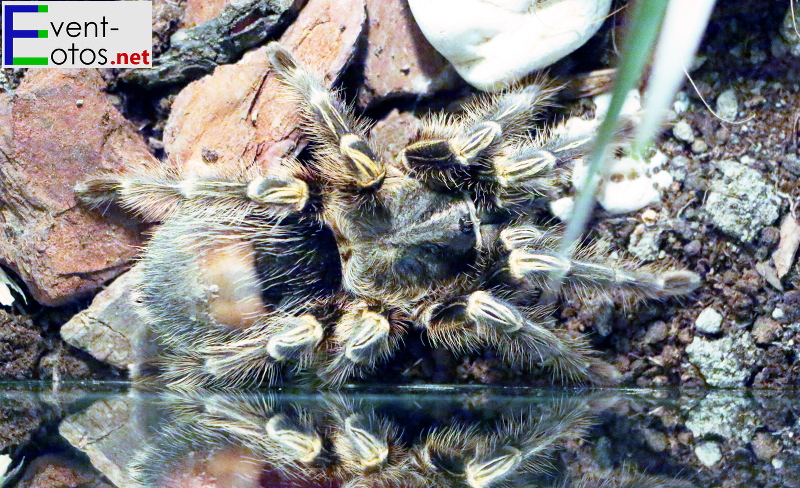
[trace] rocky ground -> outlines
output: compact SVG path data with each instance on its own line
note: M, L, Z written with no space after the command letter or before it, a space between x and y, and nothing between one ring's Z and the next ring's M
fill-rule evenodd
M134 320L130 314L130 271L149 226L117 212L90 212L75 204L73 185L99 170L117 171L159 159L182 172L196 171L203 164L247 160L268 169L276 157L296 153L305 143L293 120L293 107L277 96L276 81L267 72L263 44L276 38L332 83L341 87L357 109L373 120L391 155L415 134L419 117L431 110L452 109L473 93L419 34L403 1L363 0L363 8L342 8L333 0L240 2L226 9L225 2L155 2L154 47L163 60L162 69L149 71L89 70L4 70L0 82L0 147L4 159L0 171L0 263L26 295L0 310L0 379L124 379ZM661 202L627 215L609 215L597 207L586 238L608 244L613 251L645 262L670 264L697 272L704 284L688 298L625 308L602 302L581 303L564 300L557 312L563 326L590 336L593 346L622 372L627 386L794 388L800 381L800 273L795 255L800 235L800 117L793 108L800 105L800 38L786 19L788 1L740 0L718 3L691 76L696 86L683 86L658 145L674 183L663 192ZM652 439L665 440L676 465L700 469L699 486L800 486L799 475L788 467L800 465L796 406L752 422L747 434L706 430L681 411L672 418L652 418ZM402 351L373 378L402 383L550 384L546 371L536 375L510 370L490 353L458 356L429 346L412 334ZM615 43L625 17L617 15L584 47L552 68L550 73L566 80L615 65ZM591 99L569 96L551 117L592 113ZM2 429L11 445L27 443L28 414L14 415L20 423ZM676 442L691 431L695 445L689 442ZM761 461L755 471L746 466L754 459ZM180 28L188 30L178 38L169 38ZM588 470L597 456L584 458Z

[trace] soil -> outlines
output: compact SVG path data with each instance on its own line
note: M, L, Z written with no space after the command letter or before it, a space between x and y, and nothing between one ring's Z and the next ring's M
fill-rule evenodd
M597 302L562 301L557 312L561 323L575 333L587 334L603 359L615 365L623 375L625 387L705 386L700 370L687 359L686 348L698 335L706 339L756 337L753 362L740 365L748 371L743 386L761 389L796 388L800 383L800 271L796 262L781 280L770 280L760 268L780 245L780 224L787 215L800 216L800 113L800 58L772 52L790 2L767 0L719 1L700 49L701 65L690 72L696 88L687 83L682 89L683 110L672 113L672 121L685 121L693 131L694 143L678 140L667 128L657 146L671 161L669 169L683 175L663 195L662 202L648 207L671 226L661 234L658 260L699 273L704 284L688 298L623 307ZM760 436L750 443L722 442L725 463L705 472L692 452L677 447L687 431L681 420L667 419L651 412L629 412L618 417L623 425L628 415L648 416L651 428L672 447L668 455L680 466L692 466L702 473L697 486L750 487L800 486L800 450L796 436L787 434L800 416L796 404L790 412L773 410L762 403L769 416L758 425ZM22 302L0 312L0 379L118 379L125 374L62 342L58 335L59 326L89 303L84 301L55 309ZM389 383L454 383L547 385L551 382L546 372L534 374L511 370L491 353L460 355L428 346L418 334L411 333L399 354L367 381L379 380ZM779 219L763 227L753 241L746 243L714 226L703 209L713 181L720 177L716 162L732 160L755 170L780 195ZM162 131L172 99L181 86L149 92L116 82L118 73L109 71L106 75L125 115L138 126L153 155L163 157ZM622 22L619 18L602 29L594 41L554 67L551 72L563 77L611 66L616 60L613 47ZM643 220L642 211L622 216L605 215L598 207L586 235L587 239L606 242L623 254ZM426 100L392 99L371 105L365 114L379 121L393 109L421 113L458 102L468 90L461 87ZM26 443L38 420L22 411L8 411L1 408L0 451ZM752 468L753 455L771 438L777 438L791 466L779 478L767 462ZM734 122L723 121L710 111L719 95L728 90L734 91L740 110ZM724 317L719 332L701 335L694 327L699 314L710 307ZM178 24L179 9L163 11L158 34L160 50ZM4 70L3 84L8 90L20 81L21 71ZM595 454L572 459L587 470L600 468ZM350 71L343 81L349 95L361 78ZM576 101L563 110L585 110L588 101ZM628 426L617 425L615 432L627 432Z

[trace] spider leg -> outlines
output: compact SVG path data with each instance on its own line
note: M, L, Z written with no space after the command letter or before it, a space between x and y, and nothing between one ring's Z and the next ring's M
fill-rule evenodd
M234 334L224 331L207 332L192 344L179 343L169 346L160 362L163 370L161 376L175 389L192 388L205 385L228 385L233 386L267 384L274 384L281 369L287 365L292 365L298 369L306 368L323 336L323 326L310 313L299 316L284 316L270 317L264 321L266 325L251 327Z
M333 356L318 372L321 379L328 385L339 385L358 372L372 368L380 361L388 357L396 350L405 327L387 313L373 308L364 302L359 302L346 311L336 324L328 345Z
M568 332L555 327L547 309L523 310L509 302L489 292L478 290L460 300L445 304L437 303L430 306L422 313L422 321L433 344L443 346L455 351L466 351L488 346L496 350L511 364L527 369L539 364L551 367L556 377L564 380L590 382L596 384L613 384L619 381L618 374L612 366L593 357L593 351L584 339L571 336Z
M77 184L75 189L78 200L94 208L103 208L111 204L117 204L126 210L142 216L149 221L160 221L171 215L185 203L202 206L213 205L221 210L226 209L246 211L259 211L268 215L280 216L303 210L309 199L309 185L304 181L289 174L296 166L288 161L275 177L266 177L258 174L246 175L182 176L169 169L144 167L135 173L119 175L99 175L92 179Z
M386 175L386 166L375 155L369 144L367 136L368 123L354 115L353 110L336 94L327 89L321 78L311 73L299 65L291 54L277 43L271 43L270 47L271 64L278 78L287 88L301 110L306 132L322 145L316 149L317 162L315 164L320 174L337 189L347 194L356 194L374 191L381 186Z
M540 81L533 84L498 95L484 97L467 106L464 114L460 116L431 117L425 120L419 141L412 143L403 150L401 158L406 168L416 177L432 187L450 190L475 190L482 191L484 186L491 183L491 161L502 152L504 141L522 136L531 126L531 121L537 112L546 105L555 91Z
M550 287L553 277L562 277L567 288L580 294L589 291L601 292L610 287L618 289L628 296L635 298L665 298L689 294L700 285L700 279L695 273L684 270L668 270L664 271L631 265L623 266L616 266L604 263L591 249L578 252L578 258L574 259L563 258L557 255L555 244L557 237L528 227L508 228L501 232L500 239L507 252L508 273L512 280L543 289Z

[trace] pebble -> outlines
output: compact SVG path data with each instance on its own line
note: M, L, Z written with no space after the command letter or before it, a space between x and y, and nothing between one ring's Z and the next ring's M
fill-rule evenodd
M783 310L780 308L775 308L772 313L771 316L774 320L779 320L783 318L785 314Z
M704 441L697 444L694 451L699 461L705 466L710 467L714 465L722 459L721 451L718 443L713 441Z
M628 247L628 253L645 262L657 259L659 250L661 245L661 239L662 229L658 227L647 227L646 224L639 224L636 228L631 236Z
M431 44L454 65L455 69L469 83L480 90L499 91L533 71L546 67L577 49L596 33L609 13L611 0L557 0L546 2L535 0L409 0L409 6L420 29Z
M684 120L680 120L674 125L672 130L673 134L678 140L683 141L688 143L692 143L695 139L693 131L689 123Z
M750 334L746 333L739 338L725 337L715 340L709 340L696 335L686 349L688 360L697 367L709 386L724 388L742 387L753 372L750 370L756 366L756 358L758 351Z
M723 319L722 315L710 306L702 311L695 321L695 329L706 334L716 334L720 332Z
M721 93L717 98L715 112L721 118L727 120L735 120L738 114L739 108L736 93L733 89L728 89Z
M692 152L696 154L702 154L708 150L708 144L702 139L695 139L691 146Z
M704 207L704 211L714 226L746 243L751 242L763 228L775 222L779 215L780 200L773 187L755 170L733 161L722 161L716 164L724 176L713 181Z
M756 319L754 324L752 333L756 344L761 345L766 345L774 341L778 338L781 331L781 325L775 320L769 317L761 316Z

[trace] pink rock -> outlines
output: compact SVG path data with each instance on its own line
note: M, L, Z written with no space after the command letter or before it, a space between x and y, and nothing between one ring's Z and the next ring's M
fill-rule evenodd
M218 156L217 163L239 165L241 161L258 164L268 167L282 157L296 153L301 134L296 107L281 95L281 87L270 71L265 47L248 53L237 64L220 66L212 74L190 84L176 97L164 134L165 148L171 159L184 167L195 166L202 161L203 150L213 152ZM323 73L327 82L332 83L351 59L356 42L361 34L365 20L364 0L344 3L333 0L311 0L279 41L312 71Z
M0 165L0 182L2 189L0 211L0 260L20 275L37 301L47 305L59 305L90 293L125 269L135 255L142 241L138 226L105 219L99 212L88 211L76 205L73 190L75 183L102 170L118 172L131 165L152 158L139 135L116 109L104 91L105 83L96 70L67 70L31 69L12 98L0 99L0 125L6 128L0 141L4 153Z
M428 96L439 90L451 87L461 81L451 64L432 47L422 34L412 16L406 0L367 0L369 33L365 63L365 83L359 94L359 103L367 105L378 99L394 96L411 95Z
M194 27L217 17L232 0L187 0L183 15L181 28L189 28Z
M377 155L384 161L388 163L394 163L398 168L401 162L396 158L400 153L410 142L416 138L421 127L421 121L411 113L401 113L395 108L383 119L375 124L371 131L372 140L379 141L380 146L376 147Z

